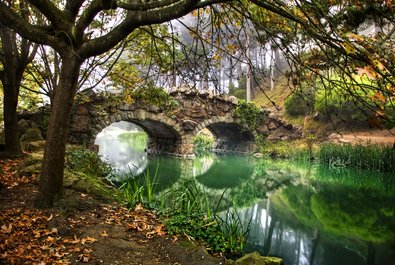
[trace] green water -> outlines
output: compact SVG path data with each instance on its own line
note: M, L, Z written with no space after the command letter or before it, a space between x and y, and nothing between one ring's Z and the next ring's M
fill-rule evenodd
M386 265L395 264L395 191L394 174L384 174L376 172L347 169L331 169L315 165L284 161L264 160L246 156L225 155L211 155L190 160L184 160L172 157L156 156L148 156L146 163L140 165L151 172L156 172L157 193L165 192L184 180L195 180L199 189L207 193L213 205L218 205L218 199L222 198L220 210L225 211L231 207L236 208L243 220L251 220L249 239L246 247L247 251L257 250L264 255L271 255L283 258L286 264L351 265L367 264ZM126 164L137 164L133 161L125 162L125 156L120 156ZM128 148L121 149L118 145L110 144L123 152ZM130 155L129 159L139 159L134 155ZM99 146L103 150L112 148Z

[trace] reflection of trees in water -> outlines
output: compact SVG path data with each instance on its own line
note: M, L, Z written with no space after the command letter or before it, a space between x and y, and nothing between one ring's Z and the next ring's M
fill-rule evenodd
M201 175L196 176L197 181L208 188L219 189L231 188L240 185L241 182L246 180L252 175L253 169L253 164L252 164L254 160L249 157L245 156L218 156L214 158L212 166Z
M391 251L386 253L391 259L378 262L379 258L375 255L377 248L385 249L387 245L395 241L395 221L394 217L395 209L393 202L395 198L395 194L389 195L386 191L373 193L369 190L357 190L337 185L325 185L314 191L306 189L301 186L289 187L272 198L277 213L290 227L311 235L308 240L309 252L309 264L348 264L345 262L352 262L352 264L389 264L389 260L394 260L395 253ZM295 246L297 250L300 245Z

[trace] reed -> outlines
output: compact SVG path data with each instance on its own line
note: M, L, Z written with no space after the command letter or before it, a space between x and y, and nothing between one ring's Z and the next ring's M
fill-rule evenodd
M363 169L383 171L390 172L395 170L395 151L392 147L380 145L356 145L346 144L342 145L327 143L321 146L317 155L320 162L328 165L333 168L338 167L354 167Z

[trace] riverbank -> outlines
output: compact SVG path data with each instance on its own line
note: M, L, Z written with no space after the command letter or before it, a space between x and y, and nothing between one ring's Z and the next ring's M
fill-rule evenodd
M79 191L71 189L66 189L65 198L62 203L49 210L38 210L31 207L38 186L37 175L23 176L18 175L15 168L23 159L15 160L0 160L1 171L0 178L1 187L0 192L0 247L1 251L0 260L2 264L126 264L225 264L225 258L218 256L210 256L204 248L182 237L172 236L167 235L161 222L156 214L143 208L139 205L130 210L117 203Z

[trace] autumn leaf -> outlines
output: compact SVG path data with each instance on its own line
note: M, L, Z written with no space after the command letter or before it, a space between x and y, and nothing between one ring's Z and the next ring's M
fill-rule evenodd
M109 236L105 230L100 232L99 233L101 237L108 237Z
M87 237L82 239L81 238L81 243L84 244L87 242L89 243L93 243L97 241L98 241L98 240L92 237Z
M154 230L146 233L146 237L149 238L151 238L156 235L161 236L167 235L166 234L166 232L162 229L164 229L164 225L162 224L157 226L156 226Z
M346 37L351 38L349 39L353 39L358 42L363 42L365 40L364 37L364 36L350 32L349 31L346 35Z
M353 54L355 53L355 49L351 43L347 42L343 42L342 44L343 48L347 54Z
M8 226L8 227L5 225L1 226L1 231L5 233L6 234L8 234L12 232L12 225L11 222Z
M371 66L366 66L362 68L356 68L357 71L359 76L363 77L365 75L370 79L374 80L378 78L378 74L375 71Z

